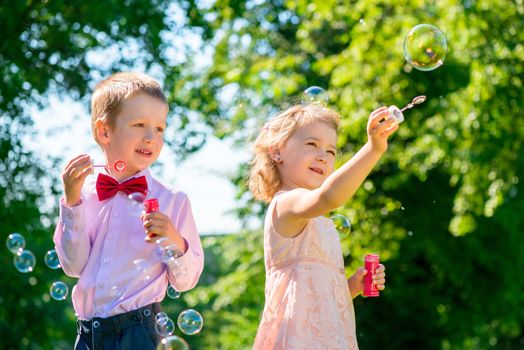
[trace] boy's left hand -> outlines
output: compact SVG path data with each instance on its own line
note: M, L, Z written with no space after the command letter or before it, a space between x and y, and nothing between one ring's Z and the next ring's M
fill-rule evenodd
M176 244L184 253L187 249L186 244L184 239L176 229L173 225L169 217L164 214L160 212L153 212L142 215L142 218L144 227L146 231L147 236L145 240L147 243L155 243L157 239L163 237L167 238L170 244Z
M354 298L363 292L364 288L364 277L367 273L371 273L371 271L368 272L364 267L360 267L348 280L348 284L352 298ZM372 277L372 283L380 290L385 290L385 266L380 263Z

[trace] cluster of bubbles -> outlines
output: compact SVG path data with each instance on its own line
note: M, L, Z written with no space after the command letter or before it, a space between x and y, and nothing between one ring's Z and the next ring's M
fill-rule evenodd
M431 71L441 66L444 62L448 49L446 37L440 29L435 26L428 24L419 24L410 30L404 40L404 56L407 62L417 69L423 71Z
M9 250L15 255L13 261L15 268L20 272L24 273L28 273L33 271L36 264L36 259L34 254L29 250L25 249L25 238L19 233L11 233L7 238L6 245Z
M157 345L157 350L182 349L189 349L189 347L183 338L177 336L173 336L175 329L175 322L164 312L159 312L155 317L155 332L163 338L161 342ZM184 334L189 335L194 335L199 333L203 327L204 321L200 313L193 309L186 309L180 313L177 322L178 329Z
M34 270L36 263L36 256L29 250L25 249L25 238L19 233L14 232L7 236L6 246L14 255L13 264L18 271L22 273L29 273ZM54 299L59 301L66 299L69 292L68 286L63 281L54 281L50 288L50 296ZM44 261L47 266L52 269L59 269L61 266L56 252L54 249L49 251L45 254Z

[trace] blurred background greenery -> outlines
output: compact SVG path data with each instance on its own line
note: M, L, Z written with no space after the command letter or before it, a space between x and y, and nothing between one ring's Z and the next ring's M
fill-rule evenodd
M365 141L367 114L379 105L403 105L417 95L428 95L426 103L406 113L406 120L392 140L389 151L353 199L337 212L350 217L354 231L342 241L348 275L358 266L367 252L379 253L388 270L387 288L377 300L355 299L360 349L524 349L524 189L520 177L524 169L523 81L524 77L524 5L522 0L360 1L311 0L191 1L148 0L74 1L4 1L0 2L1 37L0 46L0 217L4 240L11 231L24 233L28 247L40 258L52 247L51 235L56 218L59 193L58 177L49 175L59 160L42 158L23 147L22 139L34 134L30 108L47 106L49 94L69 97L88 104L89 92L97 81L112 72L131 69L145 71L161 79L169 97L173 118L179 122L166 141L182 157L201 148L209 135L232 140L240 147L247 147L269 115L300 100L302 90L315 84L328 90L331 106L344 116L339 134L340 163L350 158ZM261 231L249 229L248 223L261 217L266 207L253 201L245 186L246 165L231 180L238 187L238 220L246 224L242 233L202 237L206 252L206 266L199 286L176 301L166 299L163 306L173 318L187 306L202 312L206 324L199 335L184 336L194 349L250 349L263 305L264 271ZM11 253L5 248L0 254L2 288L0 294L0 348L5 349L71 349L75 338L74 313L70 301L56 302L48 296L50 283L59 278L72 286L76 281L64 277L62 272L39 267L28 275L14 270ZM403 58L402 43L409 29L422 22L438 26L446 35L450 51L443 66L431 72L415 71Z

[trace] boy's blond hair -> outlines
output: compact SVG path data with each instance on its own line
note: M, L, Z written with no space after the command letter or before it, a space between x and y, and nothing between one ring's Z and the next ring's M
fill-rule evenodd
M257 138L254 145L254 156L250 164L250 174L248 182L249 188L257 200L261 200L269 203L275 194L281 186L281 180L278 171L277 164L270 155L270 149L284 145L296 129L315 121L319 121L323 122L337 130L340 119L339 114L332 110L324 107L318 104L295 105L281 113L265 124L261 133Z
M111 75L96 86L91 99L91 123L93 135L98 144L99 142L96 131L96 120L103 120L110 128L114 128L116 115L120 112L123 101L129 98L142 93L157 98L167 104L167 100L158 82L148 75L134 72L122 72Z

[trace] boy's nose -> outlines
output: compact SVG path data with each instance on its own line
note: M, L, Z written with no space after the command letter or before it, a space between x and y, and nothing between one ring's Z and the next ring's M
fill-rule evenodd
M148 130L145 135L144 138L146 142L150 143L154 141L154 133L155 132Z

